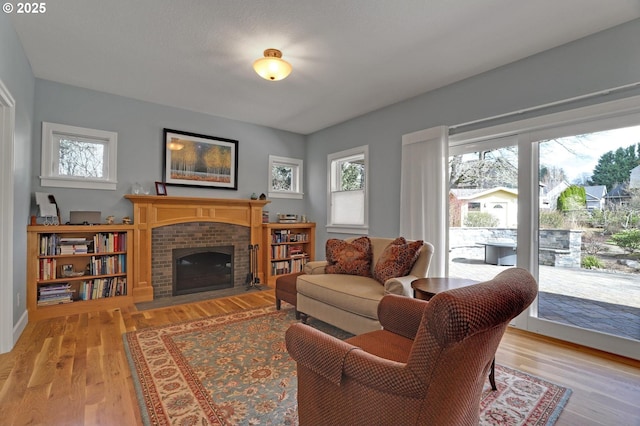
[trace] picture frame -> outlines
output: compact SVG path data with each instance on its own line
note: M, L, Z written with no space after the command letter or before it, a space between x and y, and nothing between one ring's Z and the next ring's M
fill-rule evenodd
M64 277L69 277L73 275L74 271L74 265L72 264L64 264L62 265L61 266L61 276Z
M155 183L156 191L156 195L161 196L167 196L167 191L165 183L156 181Z
M175 185L205 187L223 189L238 190L238 141L234 140L165 128L163 132L164 163L163 168L163 182L168 185Z

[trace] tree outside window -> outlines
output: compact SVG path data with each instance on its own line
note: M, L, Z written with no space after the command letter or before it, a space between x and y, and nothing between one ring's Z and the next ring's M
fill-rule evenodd
M270 184L269 195L270 198L294 198L303 199L303 174L303 161L298 159L269 155L269 180Z
M332 232L363 233L368 228L368 190L367 186L368 174L368 146L364 146L328 155L329 186L328 228Z
M117 182L117 133L54 123L42 122L42 147L41 186L94 189L115 190Z

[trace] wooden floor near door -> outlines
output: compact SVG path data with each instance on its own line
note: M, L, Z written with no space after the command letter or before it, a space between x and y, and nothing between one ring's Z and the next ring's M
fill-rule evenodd
M141 425L141 418L122 342L122 333L184 320L194 319L256 307L276 304L273 289L236 296L150 310L138 311L135 306L114 310L51 319L29 324L12 352L0 356L0 425ZM640 362L619 357L516 330L508 330L497 353L497 362L572 388L574 392L556 425L640 425Z

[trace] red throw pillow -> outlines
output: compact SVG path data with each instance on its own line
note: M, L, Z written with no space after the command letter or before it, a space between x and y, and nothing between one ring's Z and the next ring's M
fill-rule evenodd
M325 273L332 274L342 274L357 275L371 277L371 271L372 249L369 237L361 237L354 240L350 243L337 239L331 239L326 242L326 259L328 263L325 269Z
M390 278L406 276L411 270L419 255L420 250L424 244L422 240L407 243L403 237L399 237L389 244L385 249L379 258L374 268L373 277L378 281L383 284Z

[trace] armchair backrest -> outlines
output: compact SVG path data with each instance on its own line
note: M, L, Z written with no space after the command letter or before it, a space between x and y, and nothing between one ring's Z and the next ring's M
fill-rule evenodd
M425 310L406 365L426 386L424 404L446 408L442 410L425 409L421 410L425 418L420 418L420 424L471 424L477 421L481 392L500 341L509 322L530 305L537 295L537 282L525 269L511 268L500 273L493 279L483 283L441 293L432 298Z

